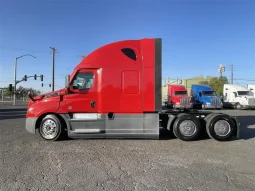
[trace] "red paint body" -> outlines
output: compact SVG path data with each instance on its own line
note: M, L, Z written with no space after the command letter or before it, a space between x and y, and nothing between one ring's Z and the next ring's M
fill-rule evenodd
M178 105L181 106L186 105L190 106L193 104L190 102L191 96L188 96L187 90L184 85L178 85L168 84L168 102L174 105ZM187 103L187 100L185 104L182 100L184 99L189 100L189 103Z
M51 113L107 113L111 112L118 113L133 113L156 112L155 99L162 99L160 98L156 98L155 93L156 89L162 87L156 87L155 82L155 38L150 39L132 40L125 40L108 44L97 49L84 58L74 69L70 77L70 88L68 92L65 88L60 90L42 95L35 98L35 103L31 100L28 105L28 110L27 117L40 117L42 114ZM89 90L83 90L73 89L72 86L73 81L77 73L82 71L92 73L94 74L93 85ZM136 60L133 60L126 56L121 50L123 48L132 48L136 54ZM96 103L94 108L91 107L91 100Z

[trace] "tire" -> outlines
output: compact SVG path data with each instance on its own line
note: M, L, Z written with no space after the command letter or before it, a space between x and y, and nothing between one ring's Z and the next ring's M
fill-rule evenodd
M39 127L39 133L42 138L49 141L56 141L60 140L63 136L64 132L64 129L62 124L58 117L56 115L50 114L51 115L47 115L43 118ZM51 135L47 135L47 134L51 133L53 134ZM52 131L52 130L56 131L52 133ZM49 128L54 128L52 129L47 129Z
M241 105L242 104L238 103L235 105L235 109L241 110Z
M209 137L218 141L225 141L230 139L235 131L236 131L236 127L234 122L231 118L231 117L225 114L215 114L217 115L213 115L207 119L206 124L206 131ZM224 125L223 129L219 127L219 125Z
M211 118L216 115L219 115L216 113L212 113L208 115L203 119L207 122L209 119L210 118Z
M186 114L179 114L173 125L173 132L176 137L181 140L186 141L196 140L200 134L201 130L201 126L200 122L194 115ZM187 127L183 126L186 122Z

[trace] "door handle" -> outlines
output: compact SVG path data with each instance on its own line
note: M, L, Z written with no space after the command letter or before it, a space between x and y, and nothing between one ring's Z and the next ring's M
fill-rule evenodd
M95 106L95 101L91 101L91 102L90 104L93 109Z

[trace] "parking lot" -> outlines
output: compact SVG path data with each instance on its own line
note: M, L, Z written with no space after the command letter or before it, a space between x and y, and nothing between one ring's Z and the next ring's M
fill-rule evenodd
M69 140L58 142L48 142L41 139L38 135L34 136L26 132L24 128L25 123L24 110L16 110L0 111L0 190L76 190L177 190L234 190L254 190L255 184L255 111L247 111L225 110L219 112L225 112L237 116L241 124L240 139L227 142L218 142L211 139L207 139L191 142L185 142L169 137L166 132L161 131L162 140L125 140L111 139L107 140L103 139L97 140Z

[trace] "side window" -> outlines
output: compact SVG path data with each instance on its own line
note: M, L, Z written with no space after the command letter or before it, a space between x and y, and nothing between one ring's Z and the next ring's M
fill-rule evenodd
M122 51L122 53L126 55L128 57L133 60L136 60L137 58L136 54L134 50L130 48L124 48L120 50Z
M73 89L90 89L93 85L94 78L94 74L91 72L79 72L76 76L73 82L73 86L72 84Z

